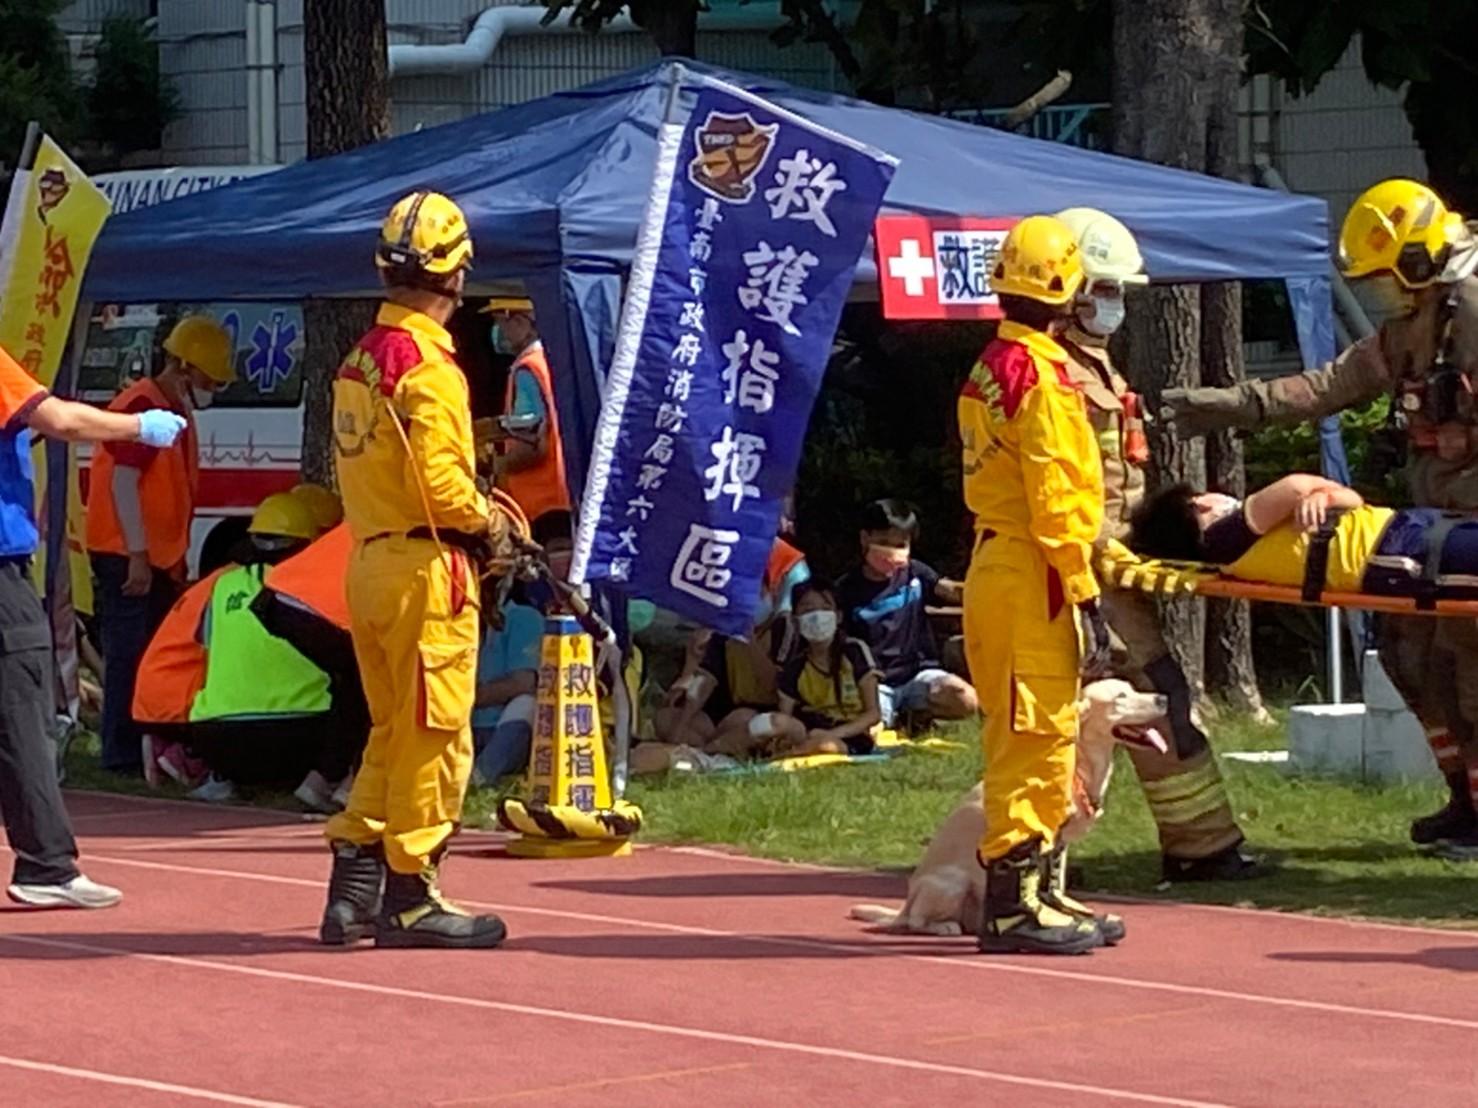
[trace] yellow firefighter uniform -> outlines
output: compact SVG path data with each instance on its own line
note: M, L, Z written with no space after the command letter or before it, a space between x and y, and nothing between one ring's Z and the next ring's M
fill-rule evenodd
M490 506L475 485L473 438L467 382L453 358L455 345L444 327L422 314L388 302L381 308L374 328L348 353L334 385L334 430L345 517L355 542L348 582L351 631L372 721L371 733L346 811L328 821L327 838L364 846L383 841L386 863L393 872L416 873L425 868L457 826L474 756L469 722L474 701L478 624L476 567L458 544L459 536L478 536L486 531ZM432 539L428 523L436 528L441 544Z
M965 587L965 649L986 721L984 729L986 829L979 855L987 863L1036 838L1049 850L1069 811L1073 779L1079 680L1079 645L1074 606L1098 597L1099 589L1090 568L1091 550L1101 528L1103 488L1099 453L1082 397L1067 378L1067 352L1049 335L1007 320L973 368L958 401L967 506L975 515L977 542Z

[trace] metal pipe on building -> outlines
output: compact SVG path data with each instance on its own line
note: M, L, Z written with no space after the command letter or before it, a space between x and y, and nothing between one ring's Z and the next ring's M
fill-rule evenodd
M277 164L278 155L277 48L276 6L272 0L246 0L244 7L247 134L247 160L249 164Z
M258 3L259 25L259 51L260 151L263 164L275 164L278 160L278 113L276 4L270 0L262 0Z
M246 124L247 164L260 164L262 160L260 142L260 92L257 74L260 53L259 44L260 27L257 18L257 0L245 0L243 7L245 42L244 73L246 97Z
M429 74L442 75L474 72L487 65L505 36L580 32L581 28L572 24L570 15L562 15L546 26L542 21L547 9L538 6L503 6L486 9L477 18L464 43L436 45L406 44L391 45L388 50L388 71L391 78ZM755 3L732 9L699 13L698 31L721 31L771 29L785 21L778 3ZM603 27L600 33L629 33L640 29L627 12Z

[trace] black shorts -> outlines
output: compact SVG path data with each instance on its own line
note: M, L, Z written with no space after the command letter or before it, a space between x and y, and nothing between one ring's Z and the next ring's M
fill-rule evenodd
M827 730L843 725L836 721L802 707L798 706L794 716L809 730ZM843 740L849 756L862 756L872 753L875 748L875 742L870 732L849 737Z

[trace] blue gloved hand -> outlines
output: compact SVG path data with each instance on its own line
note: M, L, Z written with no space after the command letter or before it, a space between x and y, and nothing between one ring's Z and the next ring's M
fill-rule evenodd
M159 409L151 409L139 413L139 441L148 446L162 448L171 446L186 427L185 419L170 411Z

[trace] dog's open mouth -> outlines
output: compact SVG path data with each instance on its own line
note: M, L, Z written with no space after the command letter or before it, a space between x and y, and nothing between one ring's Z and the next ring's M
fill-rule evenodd
M1112 734L1116 741L1129 745L1164 753L1168 752L1168 744L1158 729L1149 725L1129 725L1117 725L1112 728Z

